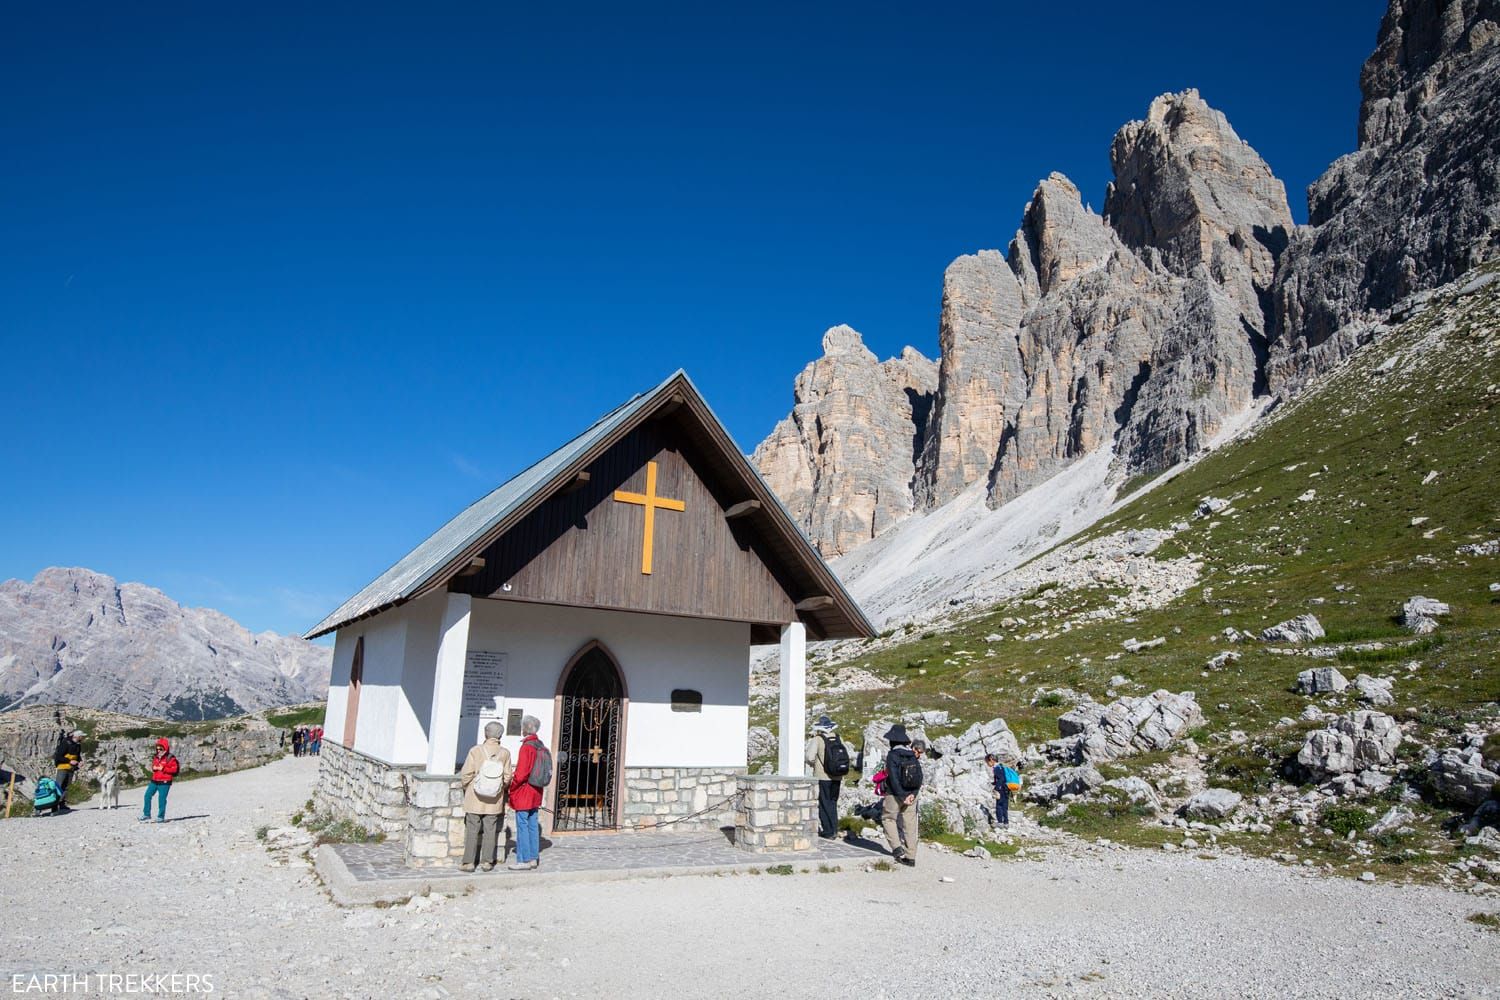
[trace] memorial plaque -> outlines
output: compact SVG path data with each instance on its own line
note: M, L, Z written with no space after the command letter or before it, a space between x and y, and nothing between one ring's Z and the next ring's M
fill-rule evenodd
M508 653L482 650L469 650L467 654L460 715L467 718L479 718L482 726L486 721L502 719L504 713L504 701Z

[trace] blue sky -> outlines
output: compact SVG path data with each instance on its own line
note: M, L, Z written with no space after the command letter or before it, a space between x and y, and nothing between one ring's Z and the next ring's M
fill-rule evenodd
M816 355L826 326L849 322L882 357L910 343L934 357L942 269L957 254L1006 246L1035 183L1054 169L1070 175L1097 209L1103 200L1111 135L1159 93L1196 85L1286 181L1295 217L1305 219L1304 187L1355 142L1359 65L1373 46L1382 2L1272 2L1255 10L1190 3L793 6L568 6L565 13L490 5L63 4L11 7L0 40L0 335L9 415L0 447L0 577L28 578L47 565L79 565L160 587L182 602L217 607L255 629L302 630L392 562L451 514L621 401L681 365L690 372L748 451L790 407L793 375Z

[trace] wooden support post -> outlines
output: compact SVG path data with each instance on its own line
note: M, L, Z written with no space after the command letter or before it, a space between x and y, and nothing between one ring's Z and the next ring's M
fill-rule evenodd
M834 600L831 596L823 595L810 597L796 603L794 607L796 611L805 612L820 610L830 607L834 604Z

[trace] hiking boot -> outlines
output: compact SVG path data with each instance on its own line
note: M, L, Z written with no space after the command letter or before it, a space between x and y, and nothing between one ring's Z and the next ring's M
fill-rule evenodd
M491 862L483 865L481 869L485 872L489 872L493 871L496 866L495 863Z
M155 821L159 824L163 824L168 821L164 817L160 817Z
M524 871L531 870L535 863L517 861L507 866L507 870L514 871Z
M916 863L915 858L904 853L898 860L908 867L915 867Z
M460 865L460 870L466 873L471 873L475 871L475 865L471 863L464 863Z
M907 858L905 850L903 848L897 847L893 852L893 859L899 863L906 863Z

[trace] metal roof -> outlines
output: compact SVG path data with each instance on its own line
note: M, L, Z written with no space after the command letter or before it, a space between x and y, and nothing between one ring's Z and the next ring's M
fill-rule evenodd
M477 546L526 505L533 506L569 480L575 466L628 431L679 394L689 397L711 428L741 478L766 502L777 532L803 573L836 599L839 617L855 635L873 635L872 627L790 515L737 446L685 372L680 369L652 389L634 397L606 415L570 441L469 506L304 635L309 640L433 590L460 569L454 561Z

